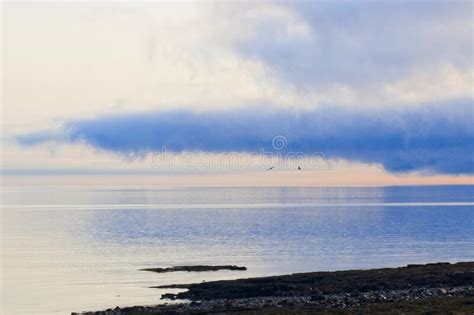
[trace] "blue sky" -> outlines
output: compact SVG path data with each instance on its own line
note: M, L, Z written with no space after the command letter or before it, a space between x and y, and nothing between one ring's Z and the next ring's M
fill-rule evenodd
M111 167L120 169L137 163L125 157L134 154L142 157L158 151L164 145L173 152L236 152L247 154L263 149L270 150L272 138L280 134L288 140L287 150L306 153L322 152L328 161L354 164L355 168L377 167L383 172L396 175L410 173L427 175L470 176L474 170L473 143L473 88L472 1L410 1L395 2L381 1L355 2L346 1L325 2L205 3L94 3L9 3L3 5L4 80L3 111L3 169L79 168L94 169L112 159ZM80 163L72 158L78 151L82 157ZM143 162L136 167L143 169L153 167Z

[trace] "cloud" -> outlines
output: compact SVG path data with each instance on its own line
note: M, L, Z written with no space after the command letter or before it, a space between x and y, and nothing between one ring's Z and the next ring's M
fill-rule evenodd
M330 82L353 86L370 85L399 80L414 69L429 69L433 66L449 63L457 68L472 67L472 2L451 2L447 3L439 1L400 3L384 1L376 2L335 2L311 3L307 2L297 2L284 6L291 18L285 23L265 19L265 11L253 26L254 36L236 41L236 48L244 55L258 59L275 69L283 78L298 86L324 85ZM301 26L306 36L291 36L287 30L290 22Z
M435 104L398 109L393 107L369 111L343 106L320 106L315 110L298 112L280 109L275 111L251 108L198 113L189 111L149 112L101 116L93 119L73 120L65 123L60 133L32 133L16 138L20 143L28 146L53 141L72 143L86 143L98 149L109 151L121 155L133 155L161 151L165 145L167 151L182 152L258 152L262 150L273 152L272 139L279 135L285 137L288 144L282 152L323 153L328 159L344 159L357 162L381 164L387 170L393 172L403 172L418 171L430 173L459 174L474 174L474 145L473 106L471 100L460 100L455 102Z
M393 172L420 171L451 174L472 173L472 92L473 88L472 3L463 1L395 2L345 2L268 2L250 5L245 3L171 4L9 4L4 9L5 31L3 121L2 131L4 138L19 132L28 133L17 139L24 145L41 144L41 149L51 140L67 144L85 144L106 152L106 156L134 155L157 151L165 144L169 150L214 152L272 150L271 141L274 136L283 134L288 140L288 150L306 152L320 151L330 158L378 164ZM14 163L31 152L20 150L8 156L8 163ZM82 155L83 159L95 163L94 157ZM56 128L48 132L34 132L43 128ZM46 155L43 165L52 163Z
M398 106L406 102L419 103L465 97L472 94L472 2L408 2L396 3L387 1L351 2L299 2L228 3L56 3L6 3L3 12L3 105L4 124L9 133L51 125L57 119L86 117L119 112L163 110L187 107L199 110L245 107L254 104L268 104L284 107L310 108L326 102L356 106L360 104L385 105L388 101Z

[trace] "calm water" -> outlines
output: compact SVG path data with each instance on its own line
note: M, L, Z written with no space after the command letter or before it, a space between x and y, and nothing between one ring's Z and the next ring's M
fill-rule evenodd
M148 286L308 271L397 266L413 263L474 260L474 186L355 188L193 188L121 187L4 187L2 191L2 314L63 314L73 311L94 310L118 306L160 303L161 291ZM186 273L155 274L137 270L141 268L180 265L184 264L234 264L248 266L247 272Z

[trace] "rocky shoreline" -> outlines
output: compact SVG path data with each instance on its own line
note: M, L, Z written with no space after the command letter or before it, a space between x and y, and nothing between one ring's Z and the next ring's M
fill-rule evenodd
M142 306L109 309L104 311L82 313L87 315L136 314L264 314L301 314L322 313L377 313L404 309L404 313L441 312L439 313L453 312L461 314L474 314L474 262L463 262L454 264L440 263L421 265L410 265L399 268L304 273L280 276L208 282L196 284L160 286L163 288L188 288L186 292L162 295L168 299L189 299L190 303L168 305Z
M198 272L217 271L221 270L240 271L244 271L248 269L243 266L229 265L219 265L215 266L207 265L193 265L191 266L176 266L164 268L146 268L141 270L145 271L149 271L158 273L179 272Z

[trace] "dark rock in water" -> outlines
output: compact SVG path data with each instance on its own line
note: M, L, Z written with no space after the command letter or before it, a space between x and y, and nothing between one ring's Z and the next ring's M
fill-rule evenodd
M248 269L243 266L227 265L210 266L208 265L195 265L193 266L178 266L163 268L152 268L140 269L146 271L150 271L159 273L176 272L182 271L189 272L199 272L212 271L225 270L240 271L244 271Z
M170 285L152 286L150 288L167 289L188 289L190 285L191 284L170 284Z

